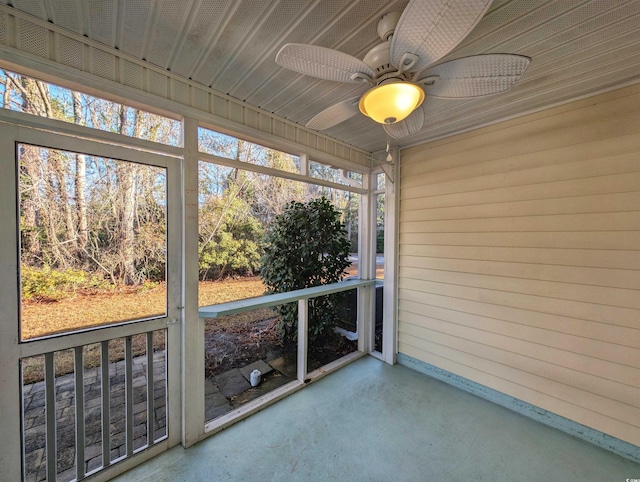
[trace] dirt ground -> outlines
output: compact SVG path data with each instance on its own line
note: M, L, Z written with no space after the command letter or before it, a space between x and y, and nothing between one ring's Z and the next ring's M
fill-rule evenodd
M212 378L232 368L240 368L258 360L271 360L285 356L295 359L296 355L295 349L286 349L278 337L277 327L279 319L271 309L262 309L240 315L229 316L219 319L207 319L205 327L205 378ZM309 346L308 365L309 371L316 369L347 354L357 350L357 341L351 342L338 336L324 346Z
M147 318L164 314L166 303L166 288L163 283L151 288L140 290L121 290L100 292L76 293L58 301L23 301L21 308L21 324L22 338L26 340L47 335L136 319ZM220 281L199 282L199 306L214 304L262 295L266 289L259 277L248 277L237 279L227 279Z
M270 309L262 309L251 312L214 319L206 319L205 324L205 378L211 378L229 369L242 367L260 359L274 359L284 355L285 351L277 333L278 316Z
M113 320L122 321L146 317L161 313L166 303L166 290L163 284L143 291L123 291L100 293L79 293L56 302L28 301L22 303L22 336L25 340L57 333L104 325ZM207 376L212 376L232 367L240 367L259 359L273 359L286 354L277 334L277 314L269 308L207 321L205 325L205 367ZM259 276L199 283L199 306L214 304L263 295L265 288ZM310 369L315 368L318 363L325 364L355 349L353 344L345 341L329 347L312 347L313 354ZM23 360L23 371L24 383L30 383L43 379L42 357ZM56 353L56 374L60 375L73 372L73 354L72 349ZM91 345L84 350L85 367L99 366L100 361L100 345ZM134 356L143 355L146 349L146 341L143 335L133 337ZM114 343L110 351L112 362L123 357L122 343ZM164 348L163 336L159 333L153 337L156 349Z

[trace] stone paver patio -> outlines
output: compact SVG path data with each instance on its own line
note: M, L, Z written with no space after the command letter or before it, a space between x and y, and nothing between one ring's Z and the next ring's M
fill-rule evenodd
M240 368L234 368L211 379L205 379L205 420L211 420L231 411L239 406L295 379L296 375L295 361L282 357L272 360L259 360ZM46 443L45 385L43 381L23 386L24 426L25 480L29 482L38 482L46 480ZM57 465L58 481L70 481L75 479L76 427L74 373L56 377L55 390ZM102 467L102 416L101 379L100 368L84 369L85 443L85 471L88 473ZM110 398L110 460L114 462L127 454L126 444L125 363L123 360L109 364ZM134 452L147 444L147 375L146 356L133 358L133 385ZM154 352L154 441L167 436L166 417L166 374L165 351ZM256 387L250 387L250 373L255 367L262 372L262 382Z
M259 360L240 368L233 368L210 379L205 379L205 421L212 420L231 411L245 403L261 396L272 390L289 382L296 378L295 360L289 360L284 357L272 360ZM250 373L257 368L262 374L260 385L252 387L250 383Z
M25 477L28 482L46 480L46 468L45 385L43 381L23 386L24 428ZM67 481L75 479L75 436L76 426L74 374L56 377L55 387L56 435L58 481ZM84 369L85 472L89 472L102 467L102 416L101 379L100 368ZM114 461L126 455L125 361L123 360L109 364L110 396L110 460ZM134 450L144 447L147 442L147 369L146 356L133 358L133 420ZM153 358L154 398L154 439L158 440L166 435L166 378L165 351L156 351Z

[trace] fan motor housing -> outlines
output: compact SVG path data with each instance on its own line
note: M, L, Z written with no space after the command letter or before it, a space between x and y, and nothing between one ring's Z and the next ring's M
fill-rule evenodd
M393 11L394 12L389 12L382 16L378 22L377 32L382 41L385 42L389 40L391 36L394 32L398 22L401 16L401 12Z
M372 48L364 57L363 61L376 72L376 77L395 69L390 63L390 42L386 41Z
M383 42L370 50L365 56L363 60L366 64L376 72L376 78L397 69L390 64L390 42L398 22L401 16L401 12L393 12L389 12L382 16L378 22L377 33Z
M390 42L384 42L371 49L363 59L364 62L375 71L376 75L374 79L374 83L379 85L383 82L392 78L398 80L406 81L410 80L409 76L405 73L400 73L397 68L390 64Z

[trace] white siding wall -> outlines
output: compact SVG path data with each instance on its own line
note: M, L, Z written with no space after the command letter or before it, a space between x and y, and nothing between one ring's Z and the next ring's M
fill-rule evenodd
M631 443L640 445L640 84L403 151L400 186L399 352L436 366Z

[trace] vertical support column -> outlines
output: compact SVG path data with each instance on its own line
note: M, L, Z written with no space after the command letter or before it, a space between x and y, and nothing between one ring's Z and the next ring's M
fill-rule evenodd
M109 466L111 462L110 451L111 451L110 442L110 391L109 368L109 341L101 341L101 384L102 436L102 463L105 468Z
M308 175L308 158L307 154L302 154L299 156L300 170L300 174L306 176Z
M308 299L300 299L298 302L298 323L297 368L297 376L299 381L304 382L307 375L308 334Z
M46 428L46 464L47 480L56 480L57 466L56 429L55 391L55 377L54 354L52 351L44 355L45 365L45 406Z
M154 436L154 418L155 413L154 400L154 363L153 340L154 332L148 332L146 335L146 352L147 374L147 445L149 446L153 445L155 437Z
M167 241L168 245L167 262L167 299L168 303L167 316L169 320L165 340L165 355L166 417L168 445L172 446L182 442L182 423L183 405L182 392L183 344L183 317L185 302L183 298L184 280L184 230L186 224L184 206L184 171L185 159L172 161L167 168L168 175L167 192ZM197 151L197 125L190 135L190 144L194 144ZM152 376L156 368L151 365L150 372ZM196 220L196 246L197 244L197 218ZM197 291L192 295L197 301ZM193 157L193 146L189 155ZM197 190L197 169L195 182ZM183 123L183 134L186 127ZM195 288L197 290L197 277ZM197 258L195 262L197 270ZM197 192L193 196L197 197ZM193 179L189 182L194 183Z
M125 339L125 379L126 415L125 419L126 447L126 453L127 457L133 455L134 448L133 437L134 420L133 401L133 367L132 344L132 337L128 335Z
M370 172L363 175L363 187L368 191L361 195L359 214L359 278L366 280L375 279L375 206L374 194L372 194L372 188L374 175ZM375 318L374 320L375 285L358 289L358 350L369 354L373 349L374 345L373 340Z
M182 444L186 447L193 445L204 432L204 327L198 316L198 123L196 119L185 118L183 128L185 155L183 166L183 194L184 214L183 237L182 332Z
M0 217L2 224L0 231L0 312L0 392L0 405L2 412L0 419L0 464L3 480L21 480L22 475L21 432L21 411L22 389L20 375L19 314L19 288L18 281L19 267L18 232L16 180L15 138L17 130L15 126L0 124L0 204Z
M384 247L385 251L384 264L385 279L384 283L383 312L383 359L390 364L395 364L397 352L397 289L398 269L397 265L399 244L398 227L399 188L400 160L400 151L398 147L393 147L391 153L393 158L392 183L387 178L385 198L385 234Z
M85 455L84 451L85 445L85 432L84 387L83 346L74 348L75 396L76 433L76 478L80 481L85 475Z

